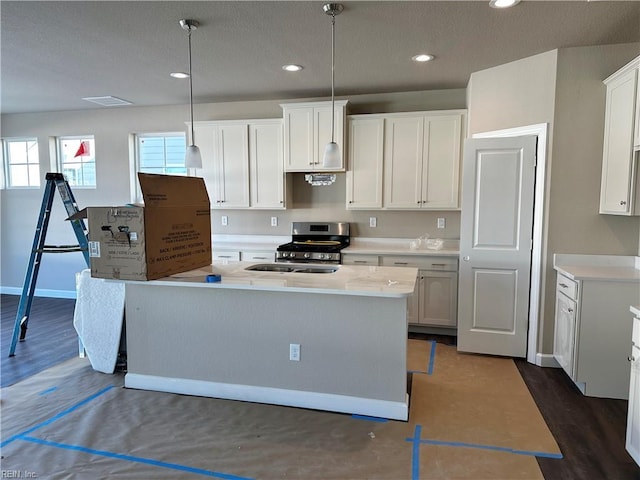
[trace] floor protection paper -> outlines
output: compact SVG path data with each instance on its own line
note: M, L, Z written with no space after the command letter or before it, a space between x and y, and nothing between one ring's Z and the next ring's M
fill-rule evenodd
M73 359L2 391L2 471L22 473L22 478L75 479L151 479L201 478L246 479L424 479L435 478L504 479L511 478L542 479L533 451L543 455L559 455L559 450L511 360L458 354L454 348L428 341L409 340L408 370L413 372L409 422L402 422L280 406L126 389L122 387L122 375L108 375L92 371L86 359Z

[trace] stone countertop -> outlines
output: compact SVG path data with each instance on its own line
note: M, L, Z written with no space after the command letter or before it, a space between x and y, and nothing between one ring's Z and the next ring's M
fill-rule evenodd
M383 255L416 255L453 256L457 257L459 254L459 240L443 240L442 248L438 249L422 248L412 248L412 243L415 239L368 238L367 238L352 238L350 246L342 250L342 254L360 254Z
M402 239L386 238L352 237L350 246L342 250L343 254L399 255L416 255L459 256L459 240L444 240L441 250L425 248L412 249L411 244L415 239L410 238ZM275 251L278 246L291 241L291 236L247 235L219 235L212 235L213 251Z
M633 282L640 283L640 257L613 255L589 255L567 254L554 254L554 269L574 280L609 281L628 282ZM637 294L640 300L640 286Z
M227 264L220 263L156 280L145 282L130 282L140 284L166 286L185 286L205 288L275 291L366 296L385 297L407 297L413 294L417 275L417 268L340 265L322 265L323 268L330 267L338 268L336 272L332 273L269 272L261 271L247 271L247 267L258 264L257 262L235 262ZM278 266L291 266L301 269L320 266L316 264L305 264L279 263ZM221 281L216 283L206 283L206 276L212 274L221 275Z

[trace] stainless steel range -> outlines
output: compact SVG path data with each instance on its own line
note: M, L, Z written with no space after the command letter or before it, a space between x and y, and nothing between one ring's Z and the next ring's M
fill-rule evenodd
M337 264L341 263L341 250L350 244L349 223L292 222L292 241L277 247L276 262L313 263L330 263Z

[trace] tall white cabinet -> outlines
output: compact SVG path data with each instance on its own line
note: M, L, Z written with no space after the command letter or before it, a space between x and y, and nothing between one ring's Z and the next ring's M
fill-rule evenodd
M638 87L640 71L640 55L631 62L603 81L606 86L606 103L600 205L600 214L631 215L640 215L640 176L638 172L640 160L640 104L640 91Z
M457 210L460 206L459 192L462 143L464 139L466 110L449 110L447 111L417 112L371 115L354 115L349 117L350 164L347 173L347 209L431 210Z
M194 131L197 143L201 150L203 161L202 175L208 190L212 209L285 209L286 185L283 160L282 119L253 120L194 122Z

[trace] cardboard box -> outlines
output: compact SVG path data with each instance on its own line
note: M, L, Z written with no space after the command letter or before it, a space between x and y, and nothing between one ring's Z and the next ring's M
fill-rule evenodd
M89 252L92 277L128 280L152 280L210 265L212 261L210 204L203 178L137 173L144 198L144 206L88 207L87 212L89 235Z

